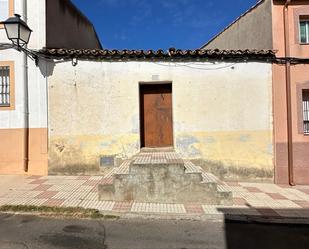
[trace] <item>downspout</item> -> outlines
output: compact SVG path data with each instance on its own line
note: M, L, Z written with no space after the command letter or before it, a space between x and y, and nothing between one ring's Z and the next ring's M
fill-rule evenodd
M27 56L24 52L23 54L24 58L24 162L23 164L24 172L28 172L29 166L29 97L28 76L28 60ZM23 10L24 20L27 24L27 0L23 0Z
M286 63L285 61L286 81L286 94L287 116L287 126L288 148L288 175L289 185L293 186L295 185L294 180L294 175L293 166L294 162L293 155L293 126L292 119L291 96L291 65L289 60L288 59L290 56L289 30L289 11L288 7L292 0L286 0L286 2L284 6L284 30L285 52L285 58L287 58Z

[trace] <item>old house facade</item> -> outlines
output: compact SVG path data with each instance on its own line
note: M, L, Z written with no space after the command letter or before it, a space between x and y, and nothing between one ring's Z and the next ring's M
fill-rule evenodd
M270 61L275 57L273 51L207 51L195 50L183 51L171 49L167 52L161 51L129 51L48 49L41 51L42 55L54 58L57 62L50 65L52 72L48 78L49 148L49 172L53 174L76 174L97 173L107 165L117 166L117 162L129 158L139 152L142 147L174 147L184 158L200 161L210 167L210 171L227 177L244 178L266 178L272 180L273 175L272 124L272 65ZM77 65L73 68L71 58L75 58Z
M48 139L47 106L47 85L46 64L44 60L39 60L39 68L23 54L10 47L3 25L0 25L0 140L0 174L47 174L48 170ZM89 47L98 48L102 48L92 25L74 6L70 1L52 0L41 1L31 0L0 0L0 21L4 21L15 13L20 15L34 31L32 34L28 48L34 50L40 49L43 47L66 47L85 48ZM76 39L77 35L81 35L81 39Z
M7 16L19 12L34 31L29 46L38 56L38 67L31 61L27 61L23 55L12 49L0 50L1 82L5 82L6 92L1 92L2 96L9 96L9 101L0 105L0 174L100 174L108 166L117 166L124 160L133 156L145 147L173 147L182 157L193 161L225 180L238 179L272 181L287 183L294 172L295 183L306 183L306 141L308 137L304 135L305 120L295 121L303 112L302 106L306 99L306 65L290 65L292 114L293 144L289 138L287 116L285 87L287 66L281 57L308 58L306 45L309 29L305 16L306 6L297 4L285 6L280 2L262 1L201 49L193 50L144 51L136 50L103 50L92 25L69 1L53 0L42 1L37 9L37 1L8 1L9 10ZM300 23L303 44L296 44L290 47L290 56L286 56L282 31L281 15L286 8L290 22L297 19ZM25 121L27 99L29 106L29 127ZM1 43L7 42L3 28L0 32ZM248 32L252 25L256 28L255 32ZM297 35L291 24L290 33ZM286 152L291 151L291 143L293 148L293 156ZM29 99L25 94L29 85ZM293 158L293 168L289 167ZM275 57L274 50L279 50Z
M308 1L302 0L290 1L268 0L259 1L259 2L247 12L230 25L223 31L202 47L205 49L248 49L252 48L261 49L272 49L277 51L276 56L285 59L280 63L273 64L273 101L274 123L274 147L275 181L278 183L305 184L309 184L309 166L308 153L309 149L308 124L308 93L309 67L308 63L309 49L309 5Z

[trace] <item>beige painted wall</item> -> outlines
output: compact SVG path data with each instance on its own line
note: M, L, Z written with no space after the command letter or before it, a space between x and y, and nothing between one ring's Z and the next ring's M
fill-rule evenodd
M271 176L273 167L272 124L271 64L263 63L241 63L233 64L219 63L215 64L205 63L188 63L116 62L98 62L80 61L76 67L72 67L71 62L59 63L55 66L53 74L49 79L49 163L50 173L83 173L89 171L97 171L99 167L99 157L105 155L116 155L121 158L127 158L138 152L140 148L139 125L139 82L166 81L171 81L173 85L173 108L174 144L177 151L187 158L196 159L203 159L222 164L227 167L233 167L245 172L265 171Z
M202 48L209 49L272 49L272 29L271 25L272 21L272 17L271 10L272 0L266 0L253 10L249 12L233 24L227 29L205 46Z

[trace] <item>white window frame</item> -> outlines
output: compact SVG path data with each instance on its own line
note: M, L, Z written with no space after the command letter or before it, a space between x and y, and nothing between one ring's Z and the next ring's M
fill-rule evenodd
M305 135L309 135L309 127L308 129L309 123L309 99L304 96L307 95L308 97L309 91L308 89L306 89L302 91L302 97L303 113L303 117L304 133Z
M300 19L299 24L299 36L300 44L309 44L309 19ZM301 23L304 22L306 23L306 41L304 42L302 42L301 37Z
M9 67L9 103L6 105L0 105L0 111L15 110L15 72L14 61L0 61L0 66L5 67Z

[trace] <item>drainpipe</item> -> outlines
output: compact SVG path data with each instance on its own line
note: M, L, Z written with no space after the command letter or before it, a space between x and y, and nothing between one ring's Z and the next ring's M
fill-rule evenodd
M288 171L289 185L294 186L295 186L294 180L293 163L294 165L293 154L293 133L292 118L291 97L291 66L290 61L286 60L285 66L286 76L286 93L287 115L287 126L288 148ZM285 57L288 58L290 57L290 53L289 32L289 11L288 7L292 0L286 0L286 2L284 6L284 30L285 52Z
M24 52L23 54L24 58L24 153L24 162L23 164L24 172L28 172L29 164L29 97L28 76L28 60L27 56ZM27 24L27 0L23 0L23 10L24 20Z

